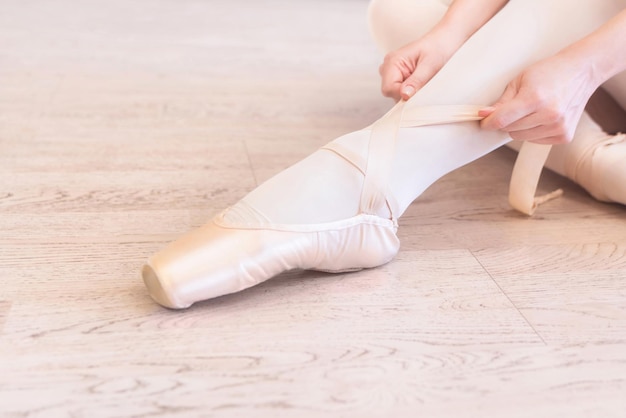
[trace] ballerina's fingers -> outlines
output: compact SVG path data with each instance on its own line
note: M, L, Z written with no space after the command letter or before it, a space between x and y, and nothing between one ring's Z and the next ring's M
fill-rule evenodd
M481 110L480 115L485 117L480 126L487 130L498 130L506 132L515 140L527 141L544 144L557 144L570 142L572 134L568 130L564 118L560 112L547 109L536 110L536 106L529 102L518 99Z
M510 135L512 139L516 140L533 142L543 144L556 144L569 142L569 137L562 123L558 122L554 123L540 124L536 125L534 121L529 116L530 121L521 120L517 123L511 125L502 129Z
M381 90L384 96L392 98L397 101L401 99L401 93L400 93L404 79L405 79L402 73L399 69L393 67L389 68L387 66L381 65L379 71L382 77L381 86Z

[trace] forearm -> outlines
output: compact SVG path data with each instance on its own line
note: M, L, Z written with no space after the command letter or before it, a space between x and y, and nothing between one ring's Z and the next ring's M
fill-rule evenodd
M570 57L580 63L581 69L586 72L588 80L597 87L615 75L626 70L626 8L624 10L608 21L602 26L588 36L574 43L557 54L566 57Z
M448 10L441 20L435 25L431 31L433 33L445 33L445 36L453 38L458 48L471 36L497 13L509 0L456 0L449 6Z

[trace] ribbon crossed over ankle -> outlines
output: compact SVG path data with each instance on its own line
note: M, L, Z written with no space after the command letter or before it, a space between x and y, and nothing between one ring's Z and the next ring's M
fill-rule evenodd
M392 213L393 220L398 212L397 204L392 200L388 185L395 151L395 141L400 127L415 127L483 120L477 113L484 106L470 105L456 105L409 107L405 106L406 101L400 101L386 114L370 127L371 131L367 162L363 170L365 177L360 206L362 213L375 214L386 205ZM552 146L525 142L514 165L509 192L509 202L513 208L529 216L533 214L539 205L562 194L561 189L544 196L534 197L541 172Z

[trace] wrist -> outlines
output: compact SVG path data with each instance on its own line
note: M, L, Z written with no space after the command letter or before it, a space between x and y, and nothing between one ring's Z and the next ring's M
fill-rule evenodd
M566 68L570 69L568 78L577 79L580 87L589 92L589 96L606 80L605 71L600 68L598 64L598 60L594 53L591 53L578 45L573 45L561 51L554 56L556 60L560 61L563 74L568 74Z
M581 79L593 92L609 79L617 73L614 61L609 54L608 54L592 42L589 42L585 39L566 48L558 53L556 56L562 58L571 64L571 68L578 68Z
M598 87L611 78L621 72L626 70L626 44L623 43L626 38L626 9L593 33L564 49L561 53L570 56L574 57L577 61L587 73L588 79Z

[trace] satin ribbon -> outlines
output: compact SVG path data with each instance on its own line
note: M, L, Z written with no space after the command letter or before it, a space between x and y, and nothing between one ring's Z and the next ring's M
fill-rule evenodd
M509 189L509 203L515 209L526 215L531 216L534 214L538 206L562 195L564 190L558 189L550 193L540 196L535 196L541 172L550 152L552 146L548 145L524 142L521 147L512 172Z
M365 174L364 185L361 197L360 208L362 213L376 214L386 205L391 212L394 220L398 211L397 206L391 198L388 186L394 157L396 137L400 127L415 127L482 120L477 111L485 107L476 105L457 105L406 107L404 101L400 101L385 115L368 128L371 130L367 160L364 164L346 155L337 147L325 147L343 156ZM511 178L509 193L509 202L513 208L531 217L539 205L561 195L562 189L543 196L535 197L536 190L541 172L552 146L529 143L524 143L516 161Z

